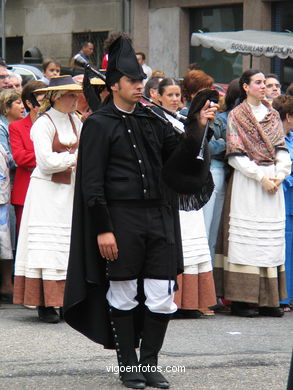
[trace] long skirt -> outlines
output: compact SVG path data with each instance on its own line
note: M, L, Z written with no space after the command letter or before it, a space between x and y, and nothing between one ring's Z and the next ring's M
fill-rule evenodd
M14 303L35 306L63 306L63 300L69 253L71 225L73 203L74 179L71 184L61 184L32 177L30 183L25 202L20 228L15 266L14 295Z
M184 262L184 270L183 274L179 275L177 279L179 289L175 294L175 302L179 309L196 310L200 308L207 308L216 304L216 299L214 282L213 277L211 259L206 233L202 209L198 211L180 211L180 220Z
M240 172L234 171L227 189L221 227L218 238L215 259L214 275L217 295L231 301L237 301L257 304L258 306L279 307L279 301L286 298L286 283L284 261L284 203L282 187L277 195L270 195L271 198L264 194L260 184L251 179L244 177ZM266 177L274 176L274 173L266 172ZM269 171L270 167L263 167L263 169ZM242 214L237 211L237 206L240 211L244 210Z

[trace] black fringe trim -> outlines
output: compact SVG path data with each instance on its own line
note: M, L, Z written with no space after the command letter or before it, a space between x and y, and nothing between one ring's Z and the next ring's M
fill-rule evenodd
M179 194L179 209L182 210L187 211L198 210L202 208L209 200L211 196L214 189L214 185L211 173L209 173L208 178L206 182L198 192L194 194Z

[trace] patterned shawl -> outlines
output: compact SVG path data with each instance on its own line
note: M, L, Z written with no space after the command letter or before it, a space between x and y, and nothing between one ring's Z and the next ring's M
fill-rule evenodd
M266 105L269 111L262 121L258 122L253 114L252 110L246 100L230 112L228 120L227 135L227 143L226 156L237 155L246 155L258 165L270 165L275 163L275 154L278 149L282 149L287 150L285 143L282 125L278 112L272 108L266 101L261 102Z

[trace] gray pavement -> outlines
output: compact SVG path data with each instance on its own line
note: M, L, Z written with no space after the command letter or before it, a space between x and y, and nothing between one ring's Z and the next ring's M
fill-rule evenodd
M160 355L159 363L162 367L173 366L174 372L164 373L172 385L171 389L218 390L285 390L293 344L293 313L286 313L283 318L263 318L244 319L226 314L218 314L214 317L192 320L174 320L170 323L166 339ZM0 306L0 390L68 390L123 389L116 374L106 372L116 365L115 351L106 350L76 332L63 322L58 324L43 324L38 321L36 310L27 309L21 306L4 305ZM185 372L179 372L178 366L185 367Z

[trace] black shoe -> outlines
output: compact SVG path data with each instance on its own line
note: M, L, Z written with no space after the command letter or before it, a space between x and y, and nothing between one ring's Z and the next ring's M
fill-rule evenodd
M138 380L124 380L126 381L122 381L123 386L128 387L126 388L137 389L145 389L146 385L146 383Z
M40 321L47 323L59 323L60 319L60 318L54 307L52 307L38 306L38 314Z
M233 315L243 317L248 317L253 318L251 317L256 317L258 314L257 308L253 307L250 307L247 303L243 302L232 302L231 307L231 315Z
M13 294L7 293L1 293L0 295L0 299L2 303L7 304L12 304L13 302Z
M150 371L143 372L146 379L146 385L152 387L163 389L169 389L170 385L170 384L166 379L160 372L156 371L153 372L152 370L152 366L150 366Z
M262 316L278 317L282 317L284 314L284 309L281 307L259 307L259 314Z
M171 319L197 319L202 317L202 313L198 310L193 310L179 309L173 314L172 315Z

